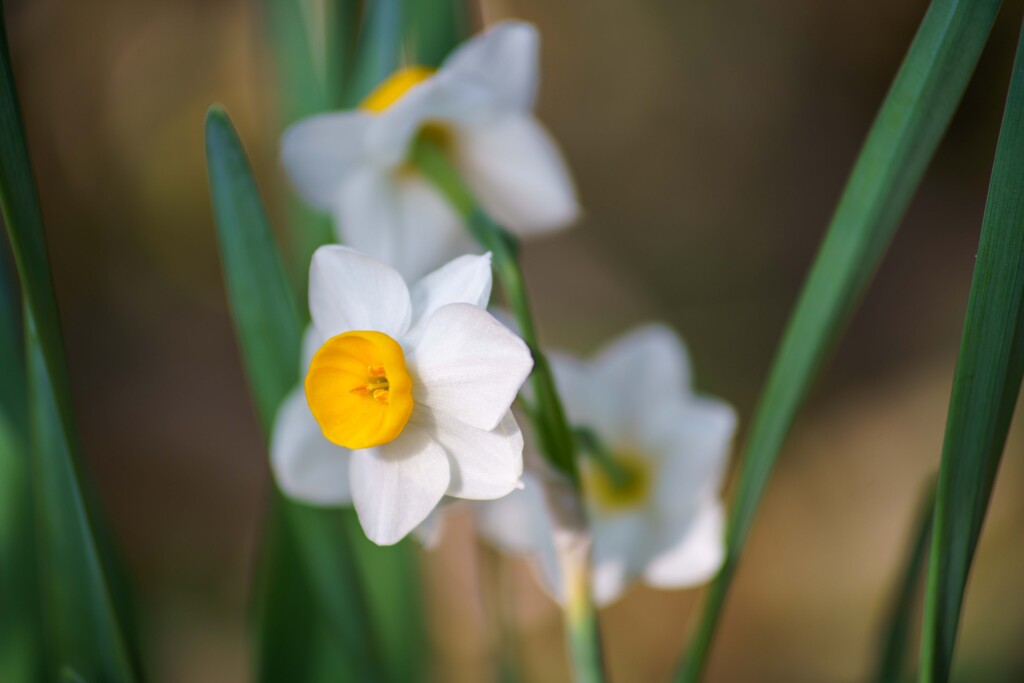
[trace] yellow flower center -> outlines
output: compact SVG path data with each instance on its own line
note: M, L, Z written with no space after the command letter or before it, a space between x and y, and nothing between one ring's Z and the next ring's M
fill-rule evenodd
M648 499L652 484L652 474L650 461L634 453L626 451L616 453L612 462L607 467L597 463L589 463L584 472L584 488L589 497L604 511L619 511L640 506Z
M366 97L360 105L361 108L375 114L383 112L403 97L411 88L429 78L435 72L431 68L420 66L408 66L397 71L379 84L377 88Z
M373 331L351 331L332 337L314 354L305 382L305 391L309 407L327 439L340 446L351 449L362 449L381 445L395 439L405 426L413 410L412 383L401 346L387 334Z

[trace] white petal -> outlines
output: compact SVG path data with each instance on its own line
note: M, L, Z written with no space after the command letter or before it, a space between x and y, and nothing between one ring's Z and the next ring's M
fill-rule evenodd
M440 307L454 303L467 303L485 309L490 297L492 285L491 255L488 253L482 256L468 255L460 256L422 278L412 286L411 291L414 324L427 319Z
M325 210L331 209L339 196L343 181L354 170L367 162L364 141L370 117L360 112L351 111L318 115L302 120L286 130L281 139L281 157L284 168L296 190L311 204Z
M430 432L432 439L437 441L447 452L451 463L451 474L447 495L452 497L483 500L499 498L512 492L519 485L523 467L523 436L510 410L495 429L487 431L473 427L457 418L441 413L430 414L421 407L416 416L417 424Z
M737 425L736 415L731 406L717 399L697 397L685 402L667 402L641 421L643 439L640 443L642 449L659 460L657 465L659 469L654 496L660 514L670 518L689 513L696 501L717 495L721 486Z
M478 81L486 85L490 95L505 109L524 112L532 108L536 95L538 79L539 37L536 28L529 24L517 21L505 21L495 25L458 48L447 58L438 73L439 78L453 77Z
M449 462L444 450L423 431L408 424L398 438L382 446L353 452L350 462L350 473L353 500L361 524L368 538L379 545L391 545L399 541L426 519L442 498L448 486L450 474Z
M593 549L593 591L595 600L600 607L606 605L617 599L646 562L650 531L650 523L645 515L633 513L610 517L593 516L592 520L594 544Z
M690 366L686 347L673 329L661 324L648 324L621 336L601 350L593 361L603 380L613 386L622 387L634 386L643 387L648 395L663 396L689 395L691 384Z
M469 304L456 303L441 307L427 320L417 345L410 350L407 361L414 378L414 399L437 413L444 413L480 429L493 430L505 416L532 367L533 361L526 344L484 310Z
M304 392L301 387L291 393L283 403L276 417L270 448L272 468L279 487L288 496L311 504L329 506L347 505L351 503L351 496L348 473L350 452L331 443L323 436L320 428L308 408Z
M346 184L334 215L339 239L358 250L391 265L409 282L414 282L455 256L476 250L460 218L444 197L418 173L410 171L399 172L369 169L353 175Z
M308 324L303 335L301 351L300 370L300 378L304 378L308 372L312 359L315 354L323 344L325 340L318 334L314 325Z
M651 560L644 573L645 581L655 587L670 589L694 586L710 580L718 571L724 559L724 539L725 517L721 504L716 502L702 507L690 524L685 525L674 533L667 533L663 539L664 547Z
M659 406L689 399L692 395L688 356L684 345L676 333L665 325L653 324L638 328L618 338L601 350L590 363L594 391L601 403L593 403L594 410L600 410L599 418L618 441L635 444L644 444L645 426L644 418Z
M388 265L346 247L332 245L318 248L312 259L309 291L310 311L317 333L325 340L347 331L356 330L370 330L382 332L396 339L405 333L411 321L411 305L408 287L400 274Z
M454 141L455 160L465 179L488 213L513 232L526 235L567 227L578 218L579 208L573 183L566 164L554 142L537 121L528 115L512 115L474 125L461 126L456 129Z

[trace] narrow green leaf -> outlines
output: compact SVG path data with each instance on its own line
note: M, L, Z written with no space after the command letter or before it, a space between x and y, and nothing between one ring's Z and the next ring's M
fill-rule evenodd
M24 305L27 400L32 448L32 466L41 575L46 606L45 625L52 651L49 663L52 677L65 668L72 668L95 680L132 682L138 675L121 595L111 581L110 562L97 539L102 530L77 467L77 445L56 301L53 290L40 211L18 105L3 16L0 11L0 175L0 201L19 276Z
M708 593L695 637L675 679L692 683L701 677L721 611L760 499L780 448L817 375L852 314L879 263L964 92L998 12L1001 0L933 0L865 142L783 337L752 424L733 499L727 536L727 557Z
M949 409L935 507L935 520L929 566L921 651L920 680L929 683L949 680L963 596L1024 373L1024 167L1024 31L1018 47L992 173Z
M50 664L58 671L70 667L88 680L125 682L137 680L138 676L115 604L81 491L70 444L61 422L52 378L32 314L26 311L29 398L33 443L33 475L37 503L36 516L39 531L41 566L48 568L42 577L47 607L47 627L57 659Z
M412 63L437 68L453 48L468 37L471 31L471 23L468 9L465 0L434 0L430 3L419 0L403 0L402 11L406 25L405 29L406 43L409 49Z
M401 0L368 0L365 4L357 48L357 55L353 75L353 89L350 95L352 104L362 101L381 82L393 73L400 64L402 45L402 13Z
M921 583L932 526L935 491L935 482L930 482L922 499L915 526L915 532L900 580L884 622L879 658L874 679L878 683L897 683L905 679L904 670L907 658L907 651L914 610L915 597Z
M405 655L423 640L416 595L408 595L408 577L394 577L395 572L411 570L408 548L376 549L360 532L352 510L327 510L300 505L275 494L270 526L278 552L268 547L265 590L261 598L261 680L274 681L273 671L286 670L289 662L305 656L303 643L288 651L276 640L284 622L300 617L328 625L333 635L328 639L344 656L345 667L359 680L415 680L423 675L421 668L404 669ZM278 406L289 391L297 385L302 318L291 295L270 226L248 162L230 121L222 110L213 107L207 118L207 156L211 190L227 287L239 342L264 433L270 434ZM294 565L277 555L289 548L298 551L306 587L298 591L287 581L270 578L294 575ZM404 596L408 601L396 610L374 600L373 589L379 586L392 596ZM398 614L403 628L417 633L413 639L393 627ZM313 602L298 610L294 602L305 597ZM310 625L295 625L299 634ZM296 669L306 665L296 660Z
M0 680L20 682L39 681L44 679L43 639L40 618L42 605L39 592L35 542L32 494L28 454L13 424L0 409L0 594L3 598L3 607L0 611ZM0 356L0 362L7 362L7 358Z
M23 439L27 430L27 391L24 364L24 352L20 293L16 283L13 264L5 235L0 237L0 367L4 368L3 378L0 382L0 412L6 414L13 428L21 430Z
M298 366L302 329L302 317L289 288L277 245L246 155L225 112L218 107L212 107L206 118L206 150L210 190L217 228L226 287L240 347L261 425L269 436L279 404L298 381Z

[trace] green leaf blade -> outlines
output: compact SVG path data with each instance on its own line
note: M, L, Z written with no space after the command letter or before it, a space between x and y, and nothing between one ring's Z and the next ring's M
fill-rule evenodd
M34 472L37 526L41 540L41 565L49 569L43 578L48 610L48 630L54 641L52 645L59 657L59 667L77 670L88 680L127 682L139 680L135 662L123 630L123 619L118 613L102 558L96 543L85 501L77 484L78 478L70 445L61 421L54 386L32 315L28 313L26 320L30 408L34 449Z
M121 587L111 580L112 563L101 542L103 530L78 467L78 450L57 307L51 277L42 218L23 129L7 41L5 20L0 10L0 202L19 277L23 307L26 362L10 365L24 375L23 399L21 431L31 440L31 467L40 576L44 600L44 626L47 637L49 680L66 668L81 671L91 680L126 682L138 680L140 668L126 624L130 622ZM4 283L6 317L12 314L8 285Z
M948 413L936 501L921 650L920 680L928 683L949 680L961 608L973 556L976 548L1024 374L1024 193L1020 192L1024 184L1024 32L1021 33L995 158Z
M709 589L694 639L676 674L676 681L693 683L701 677L728 590L759 503L778 454L814 380L844 329L879 263L957 107L987 39L1001 4L1000 0L933 0L873 125L849 179L780 344L753 421L736 486L727 535L727 555L721 571Z

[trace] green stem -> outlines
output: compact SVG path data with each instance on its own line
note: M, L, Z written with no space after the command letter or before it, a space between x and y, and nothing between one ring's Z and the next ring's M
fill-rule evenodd
M533 355L534 365L530 380L534 395L532 415L542 451L554 466L567 475L578 489L579 477L575 454L575 443L547 360L540 348L518 256L518 243L515 237L491 219L478 205L456 169L451 165L438 145L428 136L420 136L414 144L411 160L438 188L464 218L470 232L483 248L491 252L494 270L506 296L508 304L519 327L519 332Z
M603 667L604 663L597 611L591 598L592 594L589 567L589 548L584 557L562 563L563 571L568 571L570 575L566 579L566 583L569 588L565 610L568 646L572 657L573 672L576 683L600 683L605 680Z
M518 325L520 334L529 347L535 362L530 379L534 397L529 415L544 455L559 470L566 475L577 497L576 502L579 506L580 480L576 457L576 443L553 379L550 367L539 345L518 256L518 243L514 237L491 219L477 204L471 192L435 140L421 135L414 144L411 160L452 204L464 219L472 236L492 254L493 267ZM605 680L598 617L592 601L589 540L584 536L581 542L570 541L559 552L559 563L566 589L565 619L567 641L576 683L601 683Z

